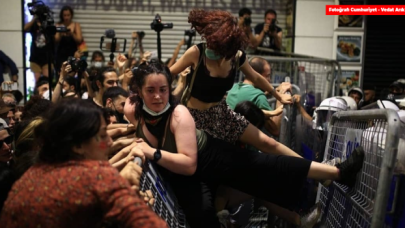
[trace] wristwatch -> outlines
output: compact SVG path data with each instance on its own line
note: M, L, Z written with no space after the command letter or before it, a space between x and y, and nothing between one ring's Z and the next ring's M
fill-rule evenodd
M153 157L153 161L156 162L157 162L161 159L162 155L160 149L158 149L154 152Z

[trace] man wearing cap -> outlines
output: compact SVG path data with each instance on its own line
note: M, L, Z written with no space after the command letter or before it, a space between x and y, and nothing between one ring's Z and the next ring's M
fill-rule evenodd
M348 96L353 98L355 101L357 105L358 110L362 105L363 101L364 93L361 88L357 87L353 87L349 90L348 95Z

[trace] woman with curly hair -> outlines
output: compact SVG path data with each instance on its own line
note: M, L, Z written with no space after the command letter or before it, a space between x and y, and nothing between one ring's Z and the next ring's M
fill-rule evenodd
M263 77L252 69L246 58L246 54L242 51L248 43L247 38L243 30L239 28L236 18L229 12L217 10L209 11L195 9L190 12L188 21L202 37L207 43L201 43L190 48L183 55L170 69L172 75L177 75L191 65L191 71L188 77L182 77L175 91L173 92L176 97L180 97L187 83L189 83L194 72L196 70L195 78L191 90L191 94L187 102L182 99L184 105L186 105L191 113L196 123L197 128L205 131L214 137L232 143L234 143L239 140L243 143L252 145L266 153L270 153L300 157L298 155L273 139L267 136L254 126L247 121L244 117L236 113L228 107L225 101L224 96L228 90L232 88L236 74L238 70L242 71L249 80L253 82L254 86L268 92L283 103L287 104L291 103L291 95L279 94L269 82Z

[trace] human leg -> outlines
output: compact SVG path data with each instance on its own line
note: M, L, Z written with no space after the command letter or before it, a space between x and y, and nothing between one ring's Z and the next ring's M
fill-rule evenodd
M177 176L176 178L171 178L170 183L175 194L179 204L182 208L187 220L188 224L193 228L204 228L208 227L219 228L220 224L218 218L217 218L213 200L213 194L215 194L215 186L201 181L197 178L188 176L180 177Z
M234 188L251 195L276 204L282 207L289 209L299 200L299 193L307 177L321 180L326 179L336 180L351 187L354 185L357 173L361 168L364 158L364 153L360 150L352 153L348 160L337 167L330 166L295 157L287 156L264 154L242 149L233 145L208 136L206 149L199 152L198 162L200 167L199 173L204 179L214 181Z
M49 75L48 64L46 64L42 66L42 72L43 76L44 76L48 77Z
M296 157L302 157L284 145L271 138L265 134L257 128L251 124L249 124L246 128L243 133L240 137L239 139L244 143L249 144L257 148L261 151L268 154L281 155L291 156Z
M33 72L35 77L35 81L37 81L41 75L42 71L41 66L38 64L34 62L30 62L30 68L31 72Z

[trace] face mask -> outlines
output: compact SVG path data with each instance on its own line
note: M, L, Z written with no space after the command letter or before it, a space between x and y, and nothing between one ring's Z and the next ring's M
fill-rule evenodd
M207 48L206 50L205 48L205 53L206 57L212 60L216 60L221 59L221 56L216 54L215 53L213 50Z
M170 103L168 102L163 110L158 113L157 113L150 109L145 105L145 101L143 105L143 110L152 116L158 116L166 112L170 107Z
M100 62L96 61L98 62L93 62L92 65L93 67L98 68L102 68L103 64L103 62Z

